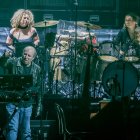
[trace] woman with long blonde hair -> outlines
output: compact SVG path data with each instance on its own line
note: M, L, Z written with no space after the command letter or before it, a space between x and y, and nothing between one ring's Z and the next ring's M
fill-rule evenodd
M133 13L129 13L125 15L123 28L122 28L114 39L114 44L120 46L120 47L121 48L117 49L121 51L119 52L121 57L126 56L133 55L130 53L136 51L131 49L133 48L134 50L135 46L135 42L134 44L135 36L135 30L138 26L139 21L139 17L135 14Z
M29 10L22 9L18 9L13 15L10 21L12 29L11 29L9 34L6 40L6 42L9 48L13 50L15 52L15 56L18 57L22 55L22 52L25 47L25 46L30 45L35 47L39 45L40 40L36 30L34 27L34 17L33 13Z

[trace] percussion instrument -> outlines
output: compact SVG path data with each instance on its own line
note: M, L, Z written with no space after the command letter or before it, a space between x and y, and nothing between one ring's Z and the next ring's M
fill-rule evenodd
M91 29L101 29L101 26L93 24L86 22L82 21L78 21L77 24L79 26Z
M118 60L117 56L118 58L118 52L114 46L112 42L113 41L105 41L101 43L99 47L99 59L100 59L107 62L112 62Z
M64 69L65 61L66 58L68 54L69 49L69 45L68 42L67 42L63 40L60 41L55 43L53 47L51 48L50 53L51 58L50 63L51 69L54 70L54 75L53 79L56 80L62 80L62 69Z
M59 21L55 20L43 20L45 21L41 21L34 24L36 25L33 26L38 27L46 27L55 25L59 23Z
M139 52L139 48L133 47L134 46L129 46L129 50L128 48L127 52L125 52L124 56L124 60L130 62L138 62L139 60L138 54Z
M126 60L124 61L135 62L139 61L139 57L135 56L126 56L124 59Z
M134 92L138 85L139 80L138 79L138 72L136 68L129 62L124 61L122 60L118 60L120 61L116 61L109 64L105 69L102 76L102 80L103 86L106 92L112 96L118 96L122 97L129 96Z

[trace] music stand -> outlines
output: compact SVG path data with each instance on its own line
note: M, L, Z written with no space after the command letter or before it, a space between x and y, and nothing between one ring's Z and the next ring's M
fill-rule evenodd
M11 74L13 75L0 75L0 89L16 90L24 90L33 86L33 79L32 75L20 75L14 74L16 75Z

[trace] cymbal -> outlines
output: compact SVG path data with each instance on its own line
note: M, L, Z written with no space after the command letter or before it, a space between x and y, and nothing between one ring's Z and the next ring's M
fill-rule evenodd
M46 27L55 25L59 23L59 21L55 20L47 20L45 21L46 20L35 23L35 25L33 26L38 27Z
M76 31L74 30L62 30L65 32L74 33Z
M98 25L93 24L86 22L82 21L78 21L77 24L79 26L85 27L91 29L100 29L102 28Z

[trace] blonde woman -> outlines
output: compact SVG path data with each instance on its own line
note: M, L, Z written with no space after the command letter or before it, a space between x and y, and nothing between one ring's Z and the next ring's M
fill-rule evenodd
M9 34L6 40L6 42L9 48L13 50L14 53L15 51L15 56L18 57L22 55L22 52L25 47L26 46L28 45L36 47L39 44L40 40L36 30L33 26L34 26L34 17L33 13L29 10L22 9L18 9L13 15L10 21L12 29L11 29Z

